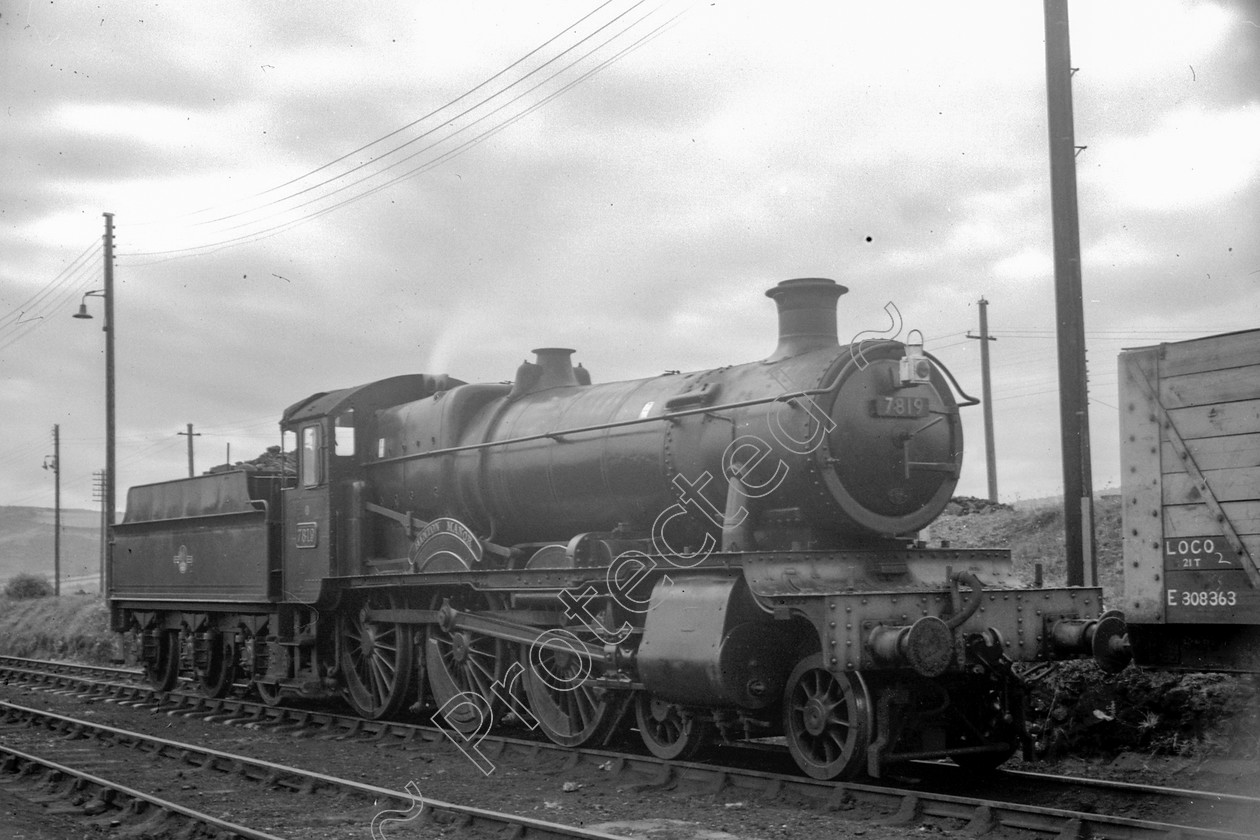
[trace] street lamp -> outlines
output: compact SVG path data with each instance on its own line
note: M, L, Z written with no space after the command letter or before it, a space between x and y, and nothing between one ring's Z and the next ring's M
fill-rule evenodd
M107 293L103 290L92 290L84 293L78 312L71 317L78 319L94 319L87 308L86 299L91 296L97 296L105 298Z
M87 291L82 297L79 311L72 317L80 319L93 319L92 315L88 312L86 303L87 297L98 296L104 300L104 321L103 330L106 334L106 463L104 508L105 512L105 531L102 537L105 547L105 570L102 582L102 594L108 596L111 579L112 527L115 522L115 394L113 254L113 213L103 213L106 223L104 238L104 289Z

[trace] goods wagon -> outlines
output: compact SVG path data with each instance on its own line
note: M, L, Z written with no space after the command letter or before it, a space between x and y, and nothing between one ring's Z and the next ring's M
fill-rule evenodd
M1126 350L1119 355L1124 550L1124 611L1129 621L1135 655L1141 663L1199 670L1260 671L1260 423L1260 329Z

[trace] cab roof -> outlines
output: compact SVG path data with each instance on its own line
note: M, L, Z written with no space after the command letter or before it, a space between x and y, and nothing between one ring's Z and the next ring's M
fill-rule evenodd
M326 392L318 392L288 407L282 415L281 425L287 427L314 419L343 413L350 408L368 411L425 398L440 390L446 390L465 383L447 375L405 374L347 388Z

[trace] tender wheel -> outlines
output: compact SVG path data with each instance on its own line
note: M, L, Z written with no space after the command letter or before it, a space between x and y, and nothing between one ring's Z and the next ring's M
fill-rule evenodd
M274 707L280 704L282 697L282 693L278 686L272 685L265 685L261 683L253 683L261 701L267 706Z
M145 677L155 689L161 691L169 691L174 688L178 681L180 665L180 649L179 630L165 630L158 633L158 649L154 662L146 661L144 667Z
M644 744L653 755L664 760L690 760L697 757L712 744L713 726L710 721L700 719L676 704L670 703L654 698L646 692L638 692L635 701L635 712L638 729Z
M504 705L493 688L497 682L501 693L510 648L505 641L466 630L445 630L438 624L431 624L426 631L425 654L429 686L443 722L463 733L472 733L489 725ZM470 592L446 596L439 594L432 600L431 609L440 609L447 600L454 609L470 611L493 610L501 606L498 599Z
M369 621L366 615L366 609L384 609L398 606L397 597L376 594L369 596L361 609L339 617L340 660L345 696L358 715L370 719L381 719L395 715L404 707L411 693L415 660L411 629L407 625Z
M246 658L250 663L253 671L251 685L255 689L263 703L273 707L279 705L283 693L277 684L263 684L260 680L266 677L269 669L271 652L269 646L270 631L268 625L264 625L261 629L246 640Z
M574 747L600 743L617 722L619 710L606 690L590 684L591 663L575 653L533 645L521 650L520 661L525 673L522 678L529 707L545 734L554 742L563 746Z
M204 669L196 669L198 691L207 697L218 698L226 696L231 689L236 675L236 648L232 641L216 630L208 641L206 665Z
M863 771L873 726L870 696L862 677L855 673L835 674L826 669L821 654L815 654L800 661L789 678L783 713L784 733L792 756L804 772L817 780L852 779Z

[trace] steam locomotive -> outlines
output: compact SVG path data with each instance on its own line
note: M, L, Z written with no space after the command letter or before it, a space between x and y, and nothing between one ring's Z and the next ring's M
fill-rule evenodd
M609 744L635 730L648 751L665 758L693 758L711 746L782 736L803 772L820 779L846 779L913 758L948 757L970 767L994 767L1030 743L1023 724L1021 666L1087 654L1112 671L1129 661L1124 616L1103 610L1099 588L1025 588L1014 577L1009 552L929 546L917 537L948 504L959 476L963 447L957 382L922 346L890 340L838 343L835 302L848 290L824 278L786 280L766 292L778 307L778 344L764 361L597 385L568 349L543 348L506 383L468 384L444 375L405 375L311 396L287 408L279 425L297 457L296 470L232 470L130 489L124 521L114 528L108 585L114 630L137 634L149 679L167 690L186 672L208 696L248 681L269 704L288 696L342 696L364 718L426 712L455 736L469 738L508 721L568 746Z

